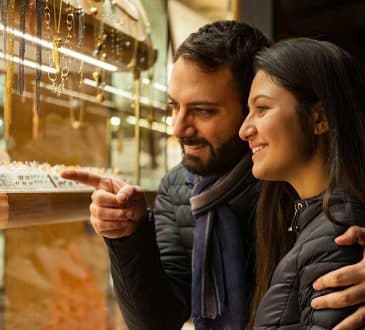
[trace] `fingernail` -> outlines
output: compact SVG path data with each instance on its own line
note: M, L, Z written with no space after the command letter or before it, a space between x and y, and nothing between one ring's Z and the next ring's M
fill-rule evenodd
M311 307L315 309L319 308L318 307L318 304L316 300L312 300L311 303Z
M131 211L127 211L126 213L126 217L129 218L132 216L132 212Z
M315 282L313 283L313 287L315 290L319 290L319 286L318 286L317 282Z

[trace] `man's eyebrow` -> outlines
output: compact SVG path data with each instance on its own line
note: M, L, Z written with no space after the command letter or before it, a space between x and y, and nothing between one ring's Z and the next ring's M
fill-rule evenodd
M210 106L219 107L220 105L220 104L213 102L205 100L198 100L188 103L189 106L198 106L196 105Z
M211 106L218 107L221 105L218 103L206 100L197 100L188 103L188 106L195 106L200 105ZM172 102L177 104L179 103L175 100L167 93L167 96L170 102Z

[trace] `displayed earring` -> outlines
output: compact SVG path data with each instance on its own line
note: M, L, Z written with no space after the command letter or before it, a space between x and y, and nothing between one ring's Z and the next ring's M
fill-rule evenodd
M96 86L96 100L98 103L102 103L105 99L105 97L103 93L103 90L105 86L104 77L104 70L101 74L100 70L93 72L93 79L95 80Z

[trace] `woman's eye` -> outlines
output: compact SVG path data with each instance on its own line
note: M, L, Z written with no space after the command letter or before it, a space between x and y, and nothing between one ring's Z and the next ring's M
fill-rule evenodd
M268 106L264 105L257 105L256 108L257 109L260 111L268 110L270 108Z

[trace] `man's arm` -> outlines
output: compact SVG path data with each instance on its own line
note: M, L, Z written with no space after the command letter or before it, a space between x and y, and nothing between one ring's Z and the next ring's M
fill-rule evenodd
M333 329L337 330L356 329L364 327L365 323L365 248L364 250L364 258L358 263L338 269L318 278L313 285L314 289L319 290L338 287L347 287L346 289L316 298L312 300L311 305L314 309L341 308L357 305L361 305L356 311L345 319ZM335 240L338 245L350 245L359 244L365 247L365 228L354 226L349 228L346 232Z
M90 208L90 217L91 223L96 232L103 236L108 247L115 293L126 322L130 330L167 330L180 329L185 320L189 317L190 297L185 287L189 288L190 278L186 276L186 270L176 266L176 272L166 274L160 262L160 255L155 236L154 223L147 223L146 216L146 203L143 192L137 187L128 185L122 182L76 171L62 172L62 177L75 180L95 187ZM168 231L177 232L174 209L168 194L162 184L157 201L163 197L165 209L161 209L156 216L155 223ZM172 234L163 243L169 245L174 249L179 243ZM172 255L171 264L175 262Z

